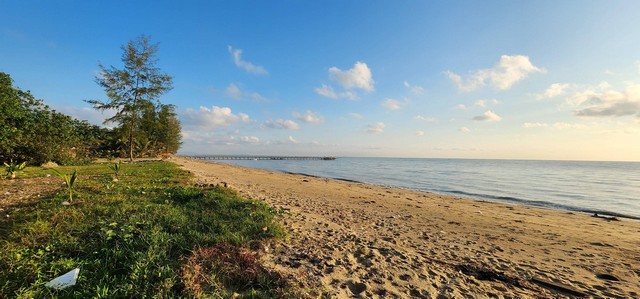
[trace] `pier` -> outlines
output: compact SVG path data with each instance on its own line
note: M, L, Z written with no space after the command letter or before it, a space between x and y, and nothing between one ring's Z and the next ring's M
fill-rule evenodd
M328 161L332 160L336 160L336 157L324 156L326 157L312 156L252 156L230 155L201 155L197 156L184 156L187 158L199 160L324 160Z

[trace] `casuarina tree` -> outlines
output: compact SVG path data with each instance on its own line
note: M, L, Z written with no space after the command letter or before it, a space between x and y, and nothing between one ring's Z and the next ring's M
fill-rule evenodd
M121 58L125 68L119 69L113 66L107 67L101 64L99 66L101 70L95 81L104 89L109 101L93 100L87 100L97 110L115 110L116 114L104 123L119 123L120 131L126 133L129 158L133 161L135 144L135 132L138 127L138 123L146 109L159 103L160 96L172 89L172 77L160 71L157 65L158 60L156 56L159 44L150 42L149 37L142 35L122 46L123 53Z

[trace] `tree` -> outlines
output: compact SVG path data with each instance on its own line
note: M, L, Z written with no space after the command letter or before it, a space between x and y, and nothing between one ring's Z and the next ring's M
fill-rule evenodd
M181 124L175 112L175 106L171 105L161 105L158 114L158 120L161 125L161 129L158 135L158 142L162 153L168 153L175 154L178 150L182 143L181 128Z
M136 151L142 156L155 156L166 153L175 154L181 145L181 125L176 114L174 105L160 104L156 106L148 106L142 113L136 131Z
M13 86L13 82L8 74L0 72L0 162L19 161L26 161L32 165L36 165L51 161L63 164L82 162L102 154L108 150L107 142L113 134L111 130L92 125L85 121L80 121L51 109L41 100L36 100L30 92L21 90Z
M13 86L13 81L8 74L0 72L0 161L9 161L10 159L21 160L25 159L17 155L17 147L24 145L25 137L25 127L28 127L31 122L30 113L32 107L42 105L28 92L24 92Z
M104 88L109 101L91 100L87 101L97 110L116 109L116 115L104 121L106 123L114 122L119 124L121 129L126 132L129 151L129 158L133 162L134 154L136 129L144 111L157 102L160 96L172 89L172 77L163 73L156 67L158 60L155 56L158 49L158 44L152 44L147 36L142 35L122 46L123 53L121 59L124 64L124 69L118 69L112 66L108 68L99 63L101 71L95 81Z

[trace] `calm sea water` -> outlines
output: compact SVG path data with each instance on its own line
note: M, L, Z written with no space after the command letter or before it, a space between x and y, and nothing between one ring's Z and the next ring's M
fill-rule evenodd
M352 180L380 185L399 187L422 191L549 208L576 211L640 218L640 163L634 162L537 161L515 160L430 159L388 158L339 158L334 161L265 161L261 160L219 161L229 164L265 169L282 172L297 173L322 177Z

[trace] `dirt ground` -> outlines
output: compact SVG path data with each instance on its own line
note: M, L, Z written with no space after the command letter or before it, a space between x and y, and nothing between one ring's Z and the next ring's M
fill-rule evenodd
M8 179L4 178L0 179L0 221L5 221L11 217L11 213L22 206L33 202L39 198L52 194L63 188L62 182L60 178L54 177L22 178L18 178L14 179Z

